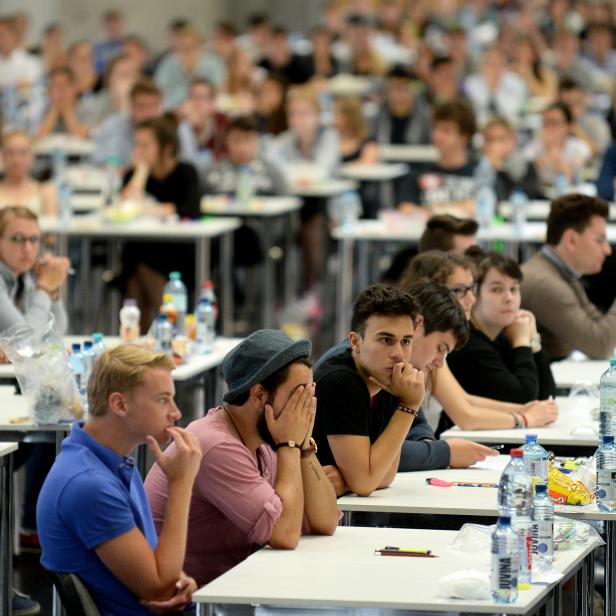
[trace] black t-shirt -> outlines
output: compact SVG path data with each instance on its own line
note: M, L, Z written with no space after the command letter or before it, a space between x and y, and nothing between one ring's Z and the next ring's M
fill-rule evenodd
M425 165L408 175L401 189L401 200L427 206L468 200L474 198L476 190L476 182L474 174L476 164L470 161L459 167L443 169L438 163L430 163Z
M145 191L161 203L172 203L176 206L177 214L180 218L200 218L200 193L198 173L192 164L182 162L178 162L175 168L166 178L159 180L149 174L145 187ZM124 179L124 185L128 184L135 170L131 168L126 173Z
M410 114L405 116L399 117L391 115L390 130L390 144L406 144L406 134L408 125L411 119Z
M318 459L322 465L336 464L328 442L327 435L351 435L368 436L372 444L385 429L397 406L397 398L382 390L372 399L366 385L357 371L349 349L345 349L316 366L314 378L316 383L317 410L313 434L318 447Z

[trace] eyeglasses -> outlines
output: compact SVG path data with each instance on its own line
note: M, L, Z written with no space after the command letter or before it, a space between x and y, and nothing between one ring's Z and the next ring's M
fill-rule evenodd
M38 245L41 239L41 236L28 236L17 234L8 238L6 237L2 239L6 239L16 246L22 246L28 242L34 247Z
M451 288L450 291L454 294L456 298L460 300L465 298L469 294L467 293L471 292L476 295L477 286L475 283L469 286L456 286Z

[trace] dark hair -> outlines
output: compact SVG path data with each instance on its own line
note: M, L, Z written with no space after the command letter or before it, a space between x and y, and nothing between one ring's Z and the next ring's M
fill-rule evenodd
M530 36L526 35L523 35L518 38L517 43L518 45L523 44L528 44L532 50L533 54L532 66L531 66L534 77L540 82L544 82L544 75L541 71L541 60L538 48L534 40Z
M110 9L104 12L103 16L104 22L107 22L113 20L119 20L123 19L123 17L122 12L118 9Z
M64 65L62 66L58 66L50 70L47 75L48 81L50 81L54 76L61 75L66 76L71 83L74 82L74 77L73 73L69 67Z
M351 330L363 336L367 321L372 315L389 316L409 316L413 321L420 312L420 307L414 297L404 290L378 283L372 285L359 294L354 304L351 325Z
M469 258L450 254L437 250L432 250L416 255L405 270L400 280L399 286L403 289L407 290L416 282L421 279L425 278L444 285L449 277L458 267L470 270L474 275L474 262Z
M248 18L247 23L247 27L251 28L253 27L257 27L270 24L268 16L264 13L254 13Z
M298 358L267 377L260 383L270 396L274 396L281 385L285 383L288 377L290 366L294 364L299 364L311 368L312 366L312 361L307 358ZM250 393L250 389L228 401L228 404L236 406L241 406L248 401Z
M446 65L450 65L454 64L453 59L449 56L437 56L432 60L431 67L433 71L442 66Z
M112 73L118 64L126 60L129 60L129 56L122 52L110 58L104 70L103 79L104 84L107 86L109 85L109 81Z
M481 251L476 251L473 257L476 265L476 273L475 278L477 285L477 289L479 290L484 281L486 276L490 269L494 268L500 273L518 281L522 281L523 275L521 270L517 262L511 258L501 253L494 252L484 253Z
M237 29L233 23L229 21L224 20L220 21L216 24L216 30L222 33L226 36L233 37L233 38L237 36Z
M180 31L188 27L190 23L188 19L182 17L178 18L173 18L168 24L168 30L175 32Z
M246 133L249 132L259 133L257 123L254 117L250 115L245 115L233 118L228 124L225 130L225 134L228 135L233 131L238 131Z
M151 79L147 78L141 78L134 84L132 88L130 94L130 98L133 102L135 98L140 95L155 95L161 98L161 91L157 86Z
M190 88L197 86L203 86L208 87L213 95L215 95L217 90L216 85L209 80L205 78L194 78L190 83Z
M414 76L405 66L401 65L394 65L387 74L387 79L401 79L409 81L413 80Z
M556 110L561 112L564 116L567 124L571 125L573 121L573 116L569 106L565 103L561 101L558 101L551 104L544 109L543 113L544 117L547 112Z
M559 92L561 93L565 91L578 90L583 90L579 84L574 80L569 77L563 77L559 82Z
M287 37L288 36L288 32L287 28L279 24L276 24L272 29L272 34L275 36L283 37Z
M443 215L436 215L429 219L420 239L418 249L420 253L429 250L440 250L446 252L450 250L454 247L454 235L470 236L475 235L478 230L478 223L473 219L461 219L451 215L445 214Z
M590 225L592 216L599 216L607 221L609 213L609 208L607 203L601 199L579 194L570 194L558 198L552 202L547 222L547 235L546 240L548 244L554 246L558 244L567 229L573 229L580 234Z
M436 332L452 332L456 340L456 348L460 348L466 344L469 334L469 327L464 310L453 294L443 285L428 279L423 279L414 283L409 287L408 292L420 305L424 323L424 332L426 336Z
M178 125L178 121L176 117L173 113L167 112L163 116L145 120L137 125L136 130L140 130L144 129L152 131L155 138L161 151L166 148L170 148L172 155L176 158L179 150L179 141L177 131Z
M587 26L586 31L586 39L595 32L604 32L610 35L613 40L613 33L611 25L607 23L601 22L592 22Z
M476 121L474 112L471 106L463 100L453 100L441 104L435 107L433 114L433 124L444 121L449 121L456 124L460 133L465 136L471 139L475 133L477 129Z

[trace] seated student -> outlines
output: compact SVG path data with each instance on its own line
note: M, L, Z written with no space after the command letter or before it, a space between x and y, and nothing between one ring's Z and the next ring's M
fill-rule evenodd
M412 85L413 77L405 67L393 67L387 76L385 93L386 103L381 109L375 120L373 131L374 138L378 143L389 144L428 144L430 140L430 133L432 122L432 116L430 104L425 100L415 96Z
M416 349L414 340L423 329L424 319L419 305L411 294L396 288L378 284L370 287L359 295L354 305L351 329L348 340L325 353L316 365L315 374L319 404L314 433L318 448L318 456L335 485L338 496L349 489L360 495L368 495L376 489L388 486L399 471L468 466L496 452L490 449L469 441L454 439L447 442L436 440L419 407L424 396L424 372L441 363L444 355L465 339L467 326L460 308L453 302L457 331L424 331L423 343Z
M288 128L286 109L286 100L288 84L284 78L276 75L270 74L265 78L263 82L257 90L255 103L256 109L255 115L259 130L263 134L275 136L285 132Z
M435 107L432 124L432 142L438 152L438 161L424 165L410 173L402 188L400 198L402 202L399 206L403 211L416 212L450 213L463 216L474 215L476 185L475 176L475 163L470 159L468 149L476 129L474 113L471 107L463 101L456 100Z
M591 159L592 153L587 144L579 138L572 135L573 117L570 109L566 104L560 102L551 104L543 113L543 127L538 136L525 147L524 152L525 157L536 165L542 185L553 186L559 176L564 176L569 184L575 184L584 165Z
M193 165L178 161L179 144L176 121L172 115L143 121L136 129L135 138L134 165L125 174L121 198L143 200L148 196L158 201L150 208L149 213L162 217L176 215L180 218L197 218L200 214L200 196L198 175ZM146 332L155 312L161 304L163 289L170 271L183 271L183 279L190 285L194 278L194 248L185 244L168 244L169 250L161 251L159 243L131 242L126 245L123 256L124 277L127 281L126 289L129 297L136 298L141 311L141 329Z
M134 346L121 345L103 353L94 365L88 388L89 413L87 421L75 423L45 482L38 501L37 514L42 551L41 562L47 570L75 573L87 588L101 613L122 616L170 612L184 608L197 588L195 581L182 572L186 544L188 515L193 482L198 471L201 454L199 443L195 436L173 424L182 416L174 401L173 362L166 354L156 354ZM142 481L131 454L137 446L146 442L170 485L165 521L157 537ZM160 446L172 438L176 446L162 453Z
M56 188L53 184L46 182L40 182L30 177L34 159L30 137L24 132L6 132L2 138L2 147L1 152L4 169L4 177L0 182L0 208L12 205L20 205L26 207L36 215L53 215L57 213L58 205L58 197Z
M294 549L301 533L334 534L339 518L334 491L315 455L316 447L312 436L317 403L309 358L311 346L307 340L293 341L278 330L260 330L248 336L223 361L224 378L229 388L223 399L224 404L209 411L205 417L191 423L186 429L198 439L203 453L200 470L194 485L189 516L185 569L202 586L242 561L258 548L266 544L279 549ZM156 526L164 525L170 500L168 481L161 468L155 465L149 473L145 483Z
M546 245L521 267L524 277L522 284L522 307L532 312L536 317L542 344L552 361L565 358L574 350L580 350L591 358L600 359L611 357L616 343L616 301L612 304L607 313L603 314L590 302L579 280L581 276L600 272L606 257L612 253L606 234L606 223L609 211L607 203L599 199L572 193L553 201L547 223Z
M418 249L411 247L400 250L394 257L390 266L382 278L383 282L389 281L394 284L398 283L407 268L418 253L436 250L455 255L464 255L467 249L476 244L476 237L479 225L474 219L467 218L461 219L449 214L433 215L428 221L419 241Z
M275 73L281 75L291 84L304 84L311 78L314 73L314 69L310 57L306 56L302 56L294 53L290 45L288 34L285 28L281 26L276 26L272 31L265 53L265 57L257 64L270 73Z
M483 160L487 161L494 174L494 189L498 201L504 201L509 200L513 191L517 189L521 191L530 199L542 199L543 195L537 170L533 162L524 158L517 148L517 136L511 124L503 118L493 118L486 123L482 129L483 143Z
M536 400L543 400L555 395L555 383L550 369L548 356L542 349L534 316L530 311L520 310L521 301L520 288L522 272L514 260L497 252L476 257L476 270L477 300L472 309L469 342L462 348L449 356L448 363L451 371L465 391L470 394L521 404Z
M72 72L68 67L59 67L51 70L48 76L48 86L47 93L48 103L42 114L36 130L36 137L41 139L53 134L60 133L80 138L86 138L89 134L91 127L87 125L82 109L78 103L78 97Z

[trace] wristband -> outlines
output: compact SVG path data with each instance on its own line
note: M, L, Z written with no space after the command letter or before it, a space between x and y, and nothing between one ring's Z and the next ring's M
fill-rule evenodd
M37 284L36 289L44 292L50 296L50 298L54 300L58 298L59 294L59 288L53 289L53 290L48 288L43 285L39 284Z
M520 414L514 413L513 416L514 420L514 424L513 428L516 429L521 429L525 427L525 423L524 420Z
M418 413L419 413L419 409L413 409L410 407L408 407L399 403L396 408L395 410L398 410L407 414L409 414L413 416L413 417L417 417Z
M284 447L288 447L292 449L296 449L300 450L300 445L296 442L293 440L289 440L289 441L278 443L273 446L274 450L277 451L281 448Z

